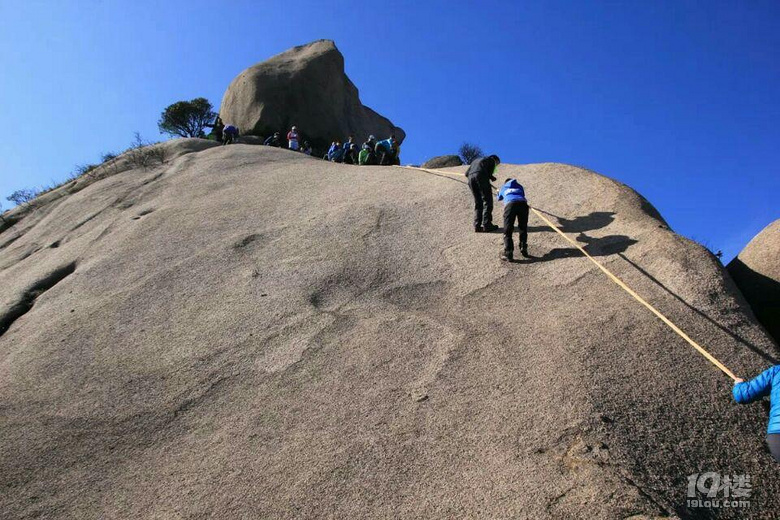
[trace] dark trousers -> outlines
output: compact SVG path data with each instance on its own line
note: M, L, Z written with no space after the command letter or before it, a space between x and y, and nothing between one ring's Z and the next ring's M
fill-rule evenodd
M378 159L379 165L393 165L397 164L396 155L394 150L387 150L383 147L377 146L375 150Z
M775 461L780 462L780 434L767 434L766 441L770 451Z
M514 247L512 236L514 229L514 223L516 219L519 232L520 247L523 247L527 242L527 234L529 210L527 202L521 201L515 201L505 204L503 225L504 227L504 249L506 253L513 253Z
M487 177L479 178L477 175L468 177L468 183L474 197L475 206L474 223L475 227L492 225L493 198L490 181Z

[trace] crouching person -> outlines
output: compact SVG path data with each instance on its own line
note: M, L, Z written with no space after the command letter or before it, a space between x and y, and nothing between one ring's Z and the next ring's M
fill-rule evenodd
M756 401L766 396L770 396L770 409L766 441L773 458L780 463L780 365L775 365L760 374L750 381L737 380L733 388L733 397L737 403L746 404Z
M375 148L376 157L380 165L396 165L400 164L398 157L398 146L397 141L394 135L393 135L387 139L377 142Z
M527 230L529 210L523 187L516 179L511 178L507 178L504 185L500 189L498 193L497 199L504 202L504 216L503 220L504 232L504 249L500 259L507 261L513 261L514 247L512 236L514 228L514 223L516 219L519 233L519 245L522 256L528 257L527 244Z
M222 144L225 145L233 143L238 137L239 133L238 128L233 125L228 125L224 127L222 132L223 136Z

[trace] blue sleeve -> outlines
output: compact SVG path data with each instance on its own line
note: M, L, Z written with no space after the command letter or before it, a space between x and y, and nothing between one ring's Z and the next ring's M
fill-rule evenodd
M497 200L500 201L502 201L504 197L504 188L502 187L498 192L497 196Z
M733 396L736 402L742 404L747 404L770 394L772 383L772 379L779 366L774 366L761 373L755 378L749 381L735 384L733 388Z

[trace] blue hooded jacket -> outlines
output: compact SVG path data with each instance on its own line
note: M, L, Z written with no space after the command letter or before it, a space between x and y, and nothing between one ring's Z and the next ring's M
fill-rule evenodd
M378 141L376 147L380 147L389 152L393 150L393 144L390 138L384 140Z
M497 199L499 202L503 200L505 205L516 201L526 202L523 186L519 184L516 179L511 179L501 187L498 193Z
M344 150L343 146L337 146L336 144L332 144L327 154L330 161L341 161L344 155Z
M749 381L735 384L733 388L733 396L736 402L742 404L746 404L757 400L768 395L770 396L770 409L768 426L767 431L770 434L780 434L780 365L776 365L759 374L756 378Z

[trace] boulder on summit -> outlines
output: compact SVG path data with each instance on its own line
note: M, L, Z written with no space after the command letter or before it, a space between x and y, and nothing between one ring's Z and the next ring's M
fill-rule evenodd
M728 264L727 268L738 287L745 297L759 320L773 337L776 341L780 342L780 218L765 228L749 242L739 255Z
M387 119L361 103L358 90L344 72L344 57L331 40L319 40L308 44L295 47L244 70L231 82L222 100L220 114L223 121L238 126L242 134L267 136L279 131L285 133L294 125L298 127L304 139L309 141L316 150L326 150L333 140L344 140L352 134L359 143L371 134L381 139L395 134L400 143L405 137L405 132Z
M455 167L463 165L463 163L459 156L455 155L444 155L431 158L421 165L422 167L431 169L451 167Z

